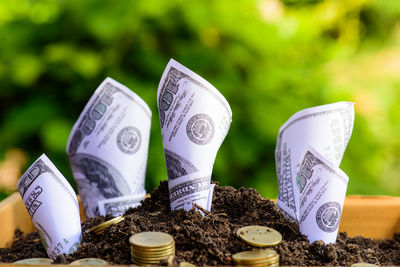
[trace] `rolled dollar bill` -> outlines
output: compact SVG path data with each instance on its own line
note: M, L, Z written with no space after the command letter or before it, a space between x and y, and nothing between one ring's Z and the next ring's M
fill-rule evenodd
M336 242L337 235L347 188L348 180L348 176L340 169L310 146L304 156L300 168L299 174L304 180L304 185L300 195L300 217L299 222L300 230L308 239L311 243L317 240L322 240L325 244L334 243Z
M279 192L277 199L277 205L286 215L294 220L298 220L300 213L300 202L299 204L300 193L305 185L305 181L302 177L298 175L303 154L306 148L310 145L321 154L338 167L351 136L354 120L354 103L348 102L338 102L332 104L324 105L306 109L298 112L291 117L279 130L275 153Z
M158 89L158 105L163 143L167 168L170 199L171 210L184 209L189 211L195 203L208 211L211 207L213 188L210 184L212 170L217 152L226 136L230 126L232 115L231 109L227 101L218 90L203 78L172 59L171 58L161 78Z
M147 162L151 119L151 112L147 104L138 96L127 87L110 78L106 78L96 90L76 122L70 134L67 146L67 150L72 170L82 201L86 216L88 218L109 213L115 216L122 215L127 208L137 206L144 197L146 192L144 187Z
M43 154L32 164L20 179L17 185L20 194L36 228L49 257L54 259L60 254L69 254L75 252L81 240L81 228L79 206L75 192L67 181L45 154Z

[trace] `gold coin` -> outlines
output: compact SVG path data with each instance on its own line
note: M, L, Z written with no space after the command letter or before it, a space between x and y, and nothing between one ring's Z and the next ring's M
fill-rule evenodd
M155 264L160 262L161 261L169 257L167 257L159 259L140 259L133 257L131 257L131 260L134 262L146 263L150 264L155 263Z
M145 253L133 251L131 251L131 255L135 255L137 257L147 258L152 257L161 257L167 255L175 255L175 250L169 250L164 252L150 253Z
M250 266L269 265L267 266L273 265L277 263L279 264L279 257L274 257L276 258L266 259L268 260L251 261L244 261L237 264Z
M131 249L134 250L150 252L156 252L170 249L175 248L175 242L172 243L166 246L154 247L143 247L135 245L131 245Z
M233 260L238 263L242 263L246 262L246 263L250 262L256 263L262 261L262 262L269 259L276 257L277 253L275 250L270 249L266 249L266 250L261 249L259 250L255 250L245 251L237 253L232 256Z
M279 262L275 262L277 263L267 264L269 263L254 264L255 265L251 264L245 266L258 267L279 267ZM246 264L241 264L244 265Z
M279 258L277 259L265 260L251 261L235 262L235 263L239 265L254 266L265 265L269 265L277 263L279 263Z
M277 231L271 228L263 226L253 225L255 226L248 226L238 229L237 234L238 237L247 243L254 246L261 247L275 246L282 242L282 235Z
M160 263L158 262L160 261L154 262L145 262L137 261L132 259L132 262L138 265L152 265Z
M108 265L108 264L105 260L97 258L84 258L82 259L76 260L69 264L72 265Z
M188 262L181 262L180 265L180 267L196 267L196 266Z
M129 239L129 241L132 246L137 248L137 247L149 249L154 248L163 248L172 246L173 243L174 245L174 240L172 236L166 233L160 232L143 232L136 234L132 235Z
M145 263L132 261L134 264L139 265L155 265L159 263L160 262L150 263Z
M156 253L171 250L175 249L175 244L173 243L174 244L165 247L149 248L144 248L135 246L131 246L131 251L135 251L147 253Z
M279 264L279 256L278 254L269 258L256 260L244 260L236 263L239 263L245 265L253 265L268 264L273 264L278 262Z
M175 249L169 249L169 250L157 252L149 252L135 251L131 251L131 254L142 257L156 257L166 255L174 255L175 253Z
M369 267L378 266L378 265L366 263L359 262L361 263L356 263L351 265L351 267Z
M132 255L131 260L136 263L149 264L154 264L158 263L162 260L168 258L168 256L164 257L166 258L150 259L143 259L135 257L133 257Z
M121 216L116 217L100 224L89 229L85 231L86 234L91 232L93 231L97 234L101 234L106 228L114 224L116 224L124 220L124 218L121 214Z
M95 234L99 235L99 234L103 233L105 229L109 227L111 224L109 225L103 226L95 229L95 230L92 231L96 233Z
M158 262L146 262L132 261L134 264L139 265L155 265L159 264L159 260Z
M158 260L163 259L172 255L175 255L173 254L168 254L153 256L143 256L139 255L131 254L131 257L133 257L137 259L146 260Z
M279 267L280 266L279 261L277 262L272 264L268 264L268 267Z
M29 258L27 259L19 260L12 263L15 264L34 265L51 265L54 261L52 259L46 258Z
M134 255L131 254L131 258L132 258L142 261L159 261L169 257L170 255L166 254L168 255L153 257L142 257Z

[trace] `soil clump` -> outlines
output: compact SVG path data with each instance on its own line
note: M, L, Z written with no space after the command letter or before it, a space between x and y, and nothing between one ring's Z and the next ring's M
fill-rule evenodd
M61 255L56 259L57 263L67 264L80 258L95 257L103 259L112 264L131 264L129 237L133 234L145 231L160 231L169 233L174 237L176 245L176 257L173 262L187 261L198 266L205 265L234 265L231 255L242 251L256 249L240 240L236 235L236 231L243 226L252 225L258 225L267 226L275 229L283 235L283 242L274 248L280 254L280 265L350 265L357 262L363 262L381 265L400 265L400 234L394 235L393 239L376 240L360 237L349 238L344 232L339 234L336 244L326 245L320 241L309 244L306 238L298 231L298 224L290 221L280 212L272 201L262 198L256 190L243 188L235 189L229 186L216 186L214 192L212 210L203 216L200 211L192 209L189 213L183 210L175 211L170 211L167 181L163 181L157 189L151 194L150 198L145 199L140 207L128 210L125 215L125 220L108 228L100 235L93 233L83 234L83 239L78 251L70 255ZM26 234L17 229L15 233L15 239L10 248L0 248L0 262L13 262L20 259L36 257L47 257L46 252L40 241L37 232ZM107 216L90 219L82 224L82 232L111 218Z

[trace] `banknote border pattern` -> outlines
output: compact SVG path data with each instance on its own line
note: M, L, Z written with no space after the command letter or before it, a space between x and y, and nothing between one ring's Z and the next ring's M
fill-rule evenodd
M281 161L282 137L287 128L288 128L295 123L307 119L311 117L315 117L327 114L338 112L345 118L343 121L344 131L347 135L346 141L346 145L348 144L350 137L351 131L349 127L350 123L348 123L346 125L347 119L350 120L352 116L350 114L353 112L348 112L346 107L339 108L335 108L330 110L321 111L305 115L298 118L292 121L287 125L279 132L275 154L276 156L276 165L278 180L278 187L279 189L278 200L283 202L286 207L290 208L287 202L282 199L281 192L282 185L285 184L281 175ZM292 196L294 196L293 185L292 181L289 181L291 185L290 189ZM294 214L297 216L296 210L294 210ZM277 207L280 207L279 203Z
M24 198L24 196L27 191L35 180L42 174L48 171L51 175L60 186L65 189L65 190L72 199L75 205L78 206L78 203L75 195L71 193L71 189L67 187L63 181L52 171L50 167L46 165L46 164L42 159L38 159L35 164L28 169L28 171L32 170L33 168L38 167L39 168L39 172L34 179L30 182L28 186L24 187L24 191L21 195L21 191L19 187L18 189L22 198ZM21 179L25 179L20 183L22 186L24 182L28 175L23 175L25 176Z
M204 85L200 82L194 79L188 75L171 66L161 87L158 98L162 96L166 90L166 84L167 86L169 79L176 80L176 84L178 84L180 80L186 78L196 85L210 93L218 102L220 102L226 111L226 114L231 114L230 108L227 105L221 98L222 97L217 94L211 89ZM162 123L161 128L165 127ZM158 103L159 107L158 108L160 111L160 107L159 103ZM174 76L176 77L178 78L174 78ZM213 88L216 90L218 89ZM159 102L160 98L158 101Z
M207 190L209 189L210 185L209 180L210 182L210 177L202 177L204 178L199 178L185 182L179 184L169 189L170 201L171 203L183 197L193 193L202 191ZM184 192L180 193L178 192L185 188L188 188L188 190ZM191 185L198 185L198 187L196 188L190 188Z
M299 179L304 178L305 185L298 185L301 194L303 191L306 187L308 183L308 181L311 177L314 170L313 169L314 167L323 163L319 158L315 156L312 152L308 150L304 156L302 162L301 162L298 176L295 178ZM329 166L325 166L329 169L330 172L334 172ZM297 181L297 183L301 183L301 181ZM307 173L310 174L308 177Z
M136 199L134 200L130 200L115 202L107 202L103 204L104 206L104 212L105 212L104 216L108 214L110 214L114 216L118 216L122 214L127 210L130 208L134 208L139 206L142 203L139 203L143 200L137 201ZM117 213L110 211L113 207L117 207L117 209L121 207L122 205L123 207L123 209L117 211Z
M101 94L102 90L107 87L111 89L111 93L113 94L117 93L121 93L129 99L136 103L143 110L147 116L151 119L151 114L143 105L143 103L136 101L135 97L129 94L119 87L114 85L108 81L105 85L100 88L95 93L96 95L93 101L88 100L92 105L88 106L86 112L80 115L78 119L79 123L77 127L73 129L73 135L70 143L68 149L68 155L73 155L77 152L79 147L83 140L86 135L81 129L83 125L87 118L91 118L90 114L93 108L97 102L101 99L103 95ZM129 88L127 89L133 93Z
M20 194L23 199L25 195L25 194L28 190L34 181L42 174L46 172L48 172L52 174L54 177L54 174L50 168L40 159L38 160L37 160L35 164L28 169L27 174L24 175L21 180L18 186L18 189ZM34 169L38 169L39 171L40 172L36 173L34 179L31 180L28 185L24 186L26 180L31 176L31 171ZM23 192L22 190L23 188Z
M351 136L351 127L346 127L347 125L351 125L350 121L354 121L354 113L352 112L346 112L346 111L342 109L338 111L343 115L344 119L343 121L344 127L345 136L347 137L346 140L345 146L346 148L348 144Z

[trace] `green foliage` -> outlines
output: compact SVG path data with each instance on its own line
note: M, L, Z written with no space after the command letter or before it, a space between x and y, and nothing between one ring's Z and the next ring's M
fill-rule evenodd
M213 178L224 185L255 187L265 196L276 197L277 191L274 155L276 139L279 128L292 114L304 108L339 101L352 101L356 103L356 119L353 134L341 167L350 177L348 194L400 194L399 172L400 154L399 85L400 39L399 28L400 6L398 1L338 0L325 1L273 0L202 1L138 0L99 1L23 0L0 0L0 155L12 147L18 147L30 153L29 164L44 152L73 184L72 176L65 150L66 142L72 126L95 89L106 76L112 77L132 89L149 104L153 113L146 184L148 192L166 177L166 171L156 103L157 86L168 60L172 57L208 80L228 99L233 112L233 121L230 131L219 152L214 167Z
M0 191L0 201L7 197L8 195L6 192Z

